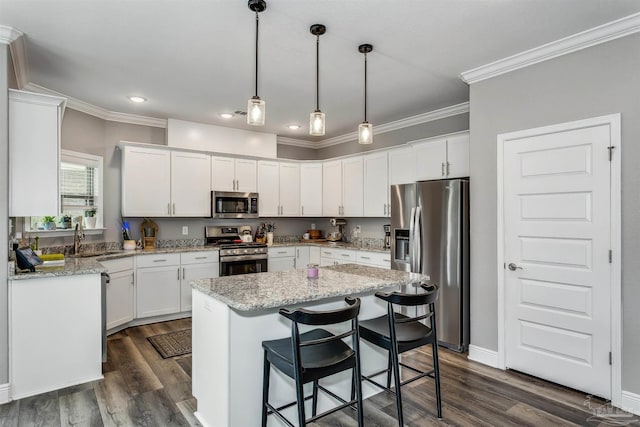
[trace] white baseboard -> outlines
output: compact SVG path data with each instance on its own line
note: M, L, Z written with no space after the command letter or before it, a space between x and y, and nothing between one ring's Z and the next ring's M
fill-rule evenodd
M10 390L10 385L11 384L8 383L4 384L0 384L0 404L2 404L7 403L11 401Z
M628 412L638 415L640 415L640 394L637 394L623 390L622 393L620 405L620 408Z
M498 355L497 351L490 350L480 347L473 345L469 345L469 352L468 359L496 368L498 368Z

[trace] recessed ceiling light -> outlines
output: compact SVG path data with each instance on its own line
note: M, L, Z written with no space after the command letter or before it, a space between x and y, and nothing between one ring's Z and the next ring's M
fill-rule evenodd
M292 130L296 130L300 129L301 126L297 124L292 124L288 125L288 128Z
M133 102L136 103L141 103L146 101L146 98L138 96L129 96L128 99Z
M229 119L235 116L233 115L235 114L226 112L224 113L220 113L219 116L224 119Z

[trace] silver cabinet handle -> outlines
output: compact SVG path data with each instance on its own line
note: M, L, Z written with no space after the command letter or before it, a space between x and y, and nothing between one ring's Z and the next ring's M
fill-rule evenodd
M350 257L350 255L348 254L341 254L342 257Z
M156 259L158 260L153 260L153 262L165 262L168 260L164 259Z
M207 257L206 256L203 256L199 257L195 257L195 259L207 259Z
M370 259L370 257L364 256L359 257L362 259Z
M446 164L446 175L449 176L450 172L450 164L448 161Z
M178 268L177 271L177 279L180 280L180 268Z
M276 253L281 254L285 254L288 252L286 251L279 251Z
M444 162L442 163L441 164L441 176L445 176L445 166Z
M302 204L301 209L301 215L304 216L304 207Z
M238 191L240 190L239 185L239 180L236 180L236 190Z
M182 271L182 279L185 280L185 269L183 266Z

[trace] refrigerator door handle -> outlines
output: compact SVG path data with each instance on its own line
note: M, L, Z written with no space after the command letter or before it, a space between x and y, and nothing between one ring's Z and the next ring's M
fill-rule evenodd
M414 268L415 262L415 214L416 208L411 208L410 218L409 223L410 227L409 234L409 251L410 271L415 272Z
M422 210L421 206L417 206L415 213L415 223L414 227L415 233L414 237L415 245L414 256L415 254L415 267L414 272L419 273L423 273L422 268L422 244L421 239L422 235L421 231L422 227L421 221L422 215Z

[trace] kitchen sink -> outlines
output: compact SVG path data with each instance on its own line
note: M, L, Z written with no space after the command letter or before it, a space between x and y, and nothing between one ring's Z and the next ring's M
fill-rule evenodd
M102 252L82 252L79 254L73 254L67 256L70 258L84 258L97 257L115 254L120 253L120 251L104 251Z

